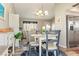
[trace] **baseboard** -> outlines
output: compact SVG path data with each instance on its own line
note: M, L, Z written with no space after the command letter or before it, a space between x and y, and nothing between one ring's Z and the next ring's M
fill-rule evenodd
M60 47L67 48L65 45L63 45L59 44Z

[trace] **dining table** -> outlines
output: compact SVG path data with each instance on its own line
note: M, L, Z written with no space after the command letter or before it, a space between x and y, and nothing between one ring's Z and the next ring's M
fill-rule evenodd
M42 43L41 45L42 40L46 40L46 34L31 34L32 38L33 36L36 42L37 37L39 41L39 56L41 56L42 48L41 50ZM54 40L55 39L56 41L56 37L57 35L50 34L48 35L49 39L53 39ZM52 48L47 47L50 49ZM45 47L44 44L43 47Z

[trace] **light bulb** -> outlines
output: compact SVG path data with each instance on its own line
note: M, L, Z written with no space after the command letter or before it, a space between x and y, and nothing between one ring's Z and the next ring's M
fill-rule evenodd
M40 10L39 9L38 13L42 13L44 11Z
M44 15L48 15L48 11L43 12L46 14Z
M36 15L39 15L39 13L36 13Z
M40 16L44 16L43 12L42 14L41 12Z

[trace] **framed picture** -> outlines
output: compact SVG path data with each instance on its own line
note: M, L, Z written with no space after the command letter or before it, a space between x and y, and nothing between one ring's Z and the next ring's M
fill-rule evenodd
M4 7L0 2L0 17L4 17Z

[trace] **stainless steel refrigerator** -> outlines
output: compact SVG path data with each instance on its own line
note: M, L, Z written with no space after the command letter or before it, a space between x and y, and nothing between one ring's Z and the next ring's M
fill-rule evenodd
M66 25L67 23L66 27L67 25L67 46L71 48L72 47L79 47L79 16L75 16L70 15L66 16L66 21L67 19Z

